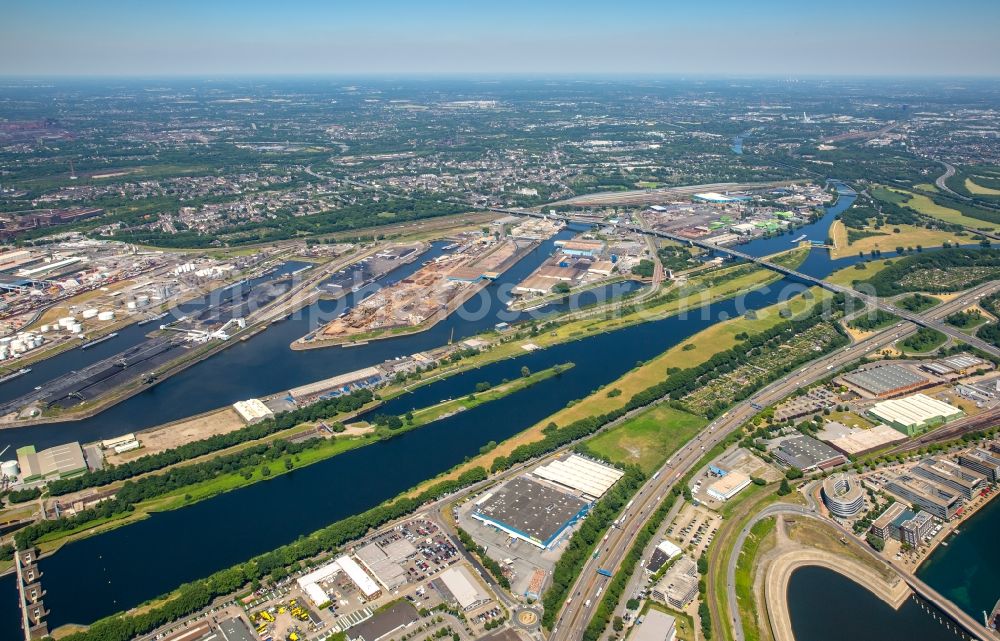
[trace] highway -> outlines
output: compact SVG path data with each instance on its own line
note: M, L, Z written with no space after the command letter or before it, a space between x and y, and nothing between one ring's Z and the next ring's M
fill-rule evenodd
M697 436L680 449L640 490L622 529L611 528L606 538L599 543L599 557L587 561L554 627L550 640L576 641L581 638L598 600L598 587L602 591L610 579L596 573L601 568L616 572L639 532L678 479L693 470L705 451L715 446L757 413L756 407L766 407L788 396L800 387L809 385L828 376L867 354L880 349L916 331L916 324L902 321L894 326L801 367L783 378L770 384L711 423ZM972 303L987 292L1000 287L1000 283L993 282L973 289L933 309L931 319L940 318Z

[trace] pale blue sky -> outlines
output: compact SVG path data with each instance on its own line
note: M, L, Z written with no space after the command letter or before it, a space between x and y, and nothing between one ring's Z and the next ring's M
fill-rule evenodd
M620 73L794 75L1000 75L1000 1L994 0L845 0L817 3L806 0L702 0L680 1L500 0L493 1L387 0L338 1L180 0L5 0L0 21L0 74L61 75L464 73Z

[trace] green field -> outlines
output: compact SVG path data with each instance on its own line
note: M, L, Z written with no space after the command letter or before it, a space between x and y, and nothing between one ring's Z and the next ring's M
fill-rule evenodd
M596 454L618 463L627 464L637 464L647 474L652 473L662 465L670 455L696 434L708 422L704 418L661 404L651 408L616 427L598 435L587 442L588 448Z
M975 229L991 226L990 222L968 216L958 210L940 205L928 196L907 191L881 187L873 190L873 194L876 198L898 204L921 214L947 223L956 224Z

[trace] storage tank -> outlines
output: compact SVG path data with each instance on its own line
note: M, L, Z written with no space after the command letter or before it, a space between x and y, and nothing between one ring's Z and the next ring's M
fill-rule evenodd
M134 310L138 307L135 301L128 301L126 304L127 309L130 310Z
M59 319L58 323L60 327L67 328L72 325L76 322L75 318L71 316L65 317Z
M47 325L43 325L39 328L42 333L46 333L49 331L50 327L50 326L46 324Z
M7 460L0 463L0 475L6 476L12 478L17 477L20 473L18 462L15 460Z
M98 321L108 321L113 320L115 315L113 311L102 311L97 315Z
M66 328L70 333L79 334L82 330L82 325L79 323L73 323Z
M148 295L137 295L136 300L137 306L144 307L148 305L150 300Z
M98 310L95 308L89 308L91 309L83 310L82 315L83 319L88 319L93 318L98 315Z

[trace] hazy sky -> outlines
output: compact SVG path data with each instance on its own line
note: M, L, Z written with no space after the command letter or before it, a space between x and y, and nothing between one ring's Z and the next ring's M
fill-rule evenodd
M1000 0L826 0L608 0L600 3L587 0L453 0L313 0L5 0L0 17L0 74L147 75L176 74L308 74L529 72L534 73L611 73L821 75L1000 75Z

